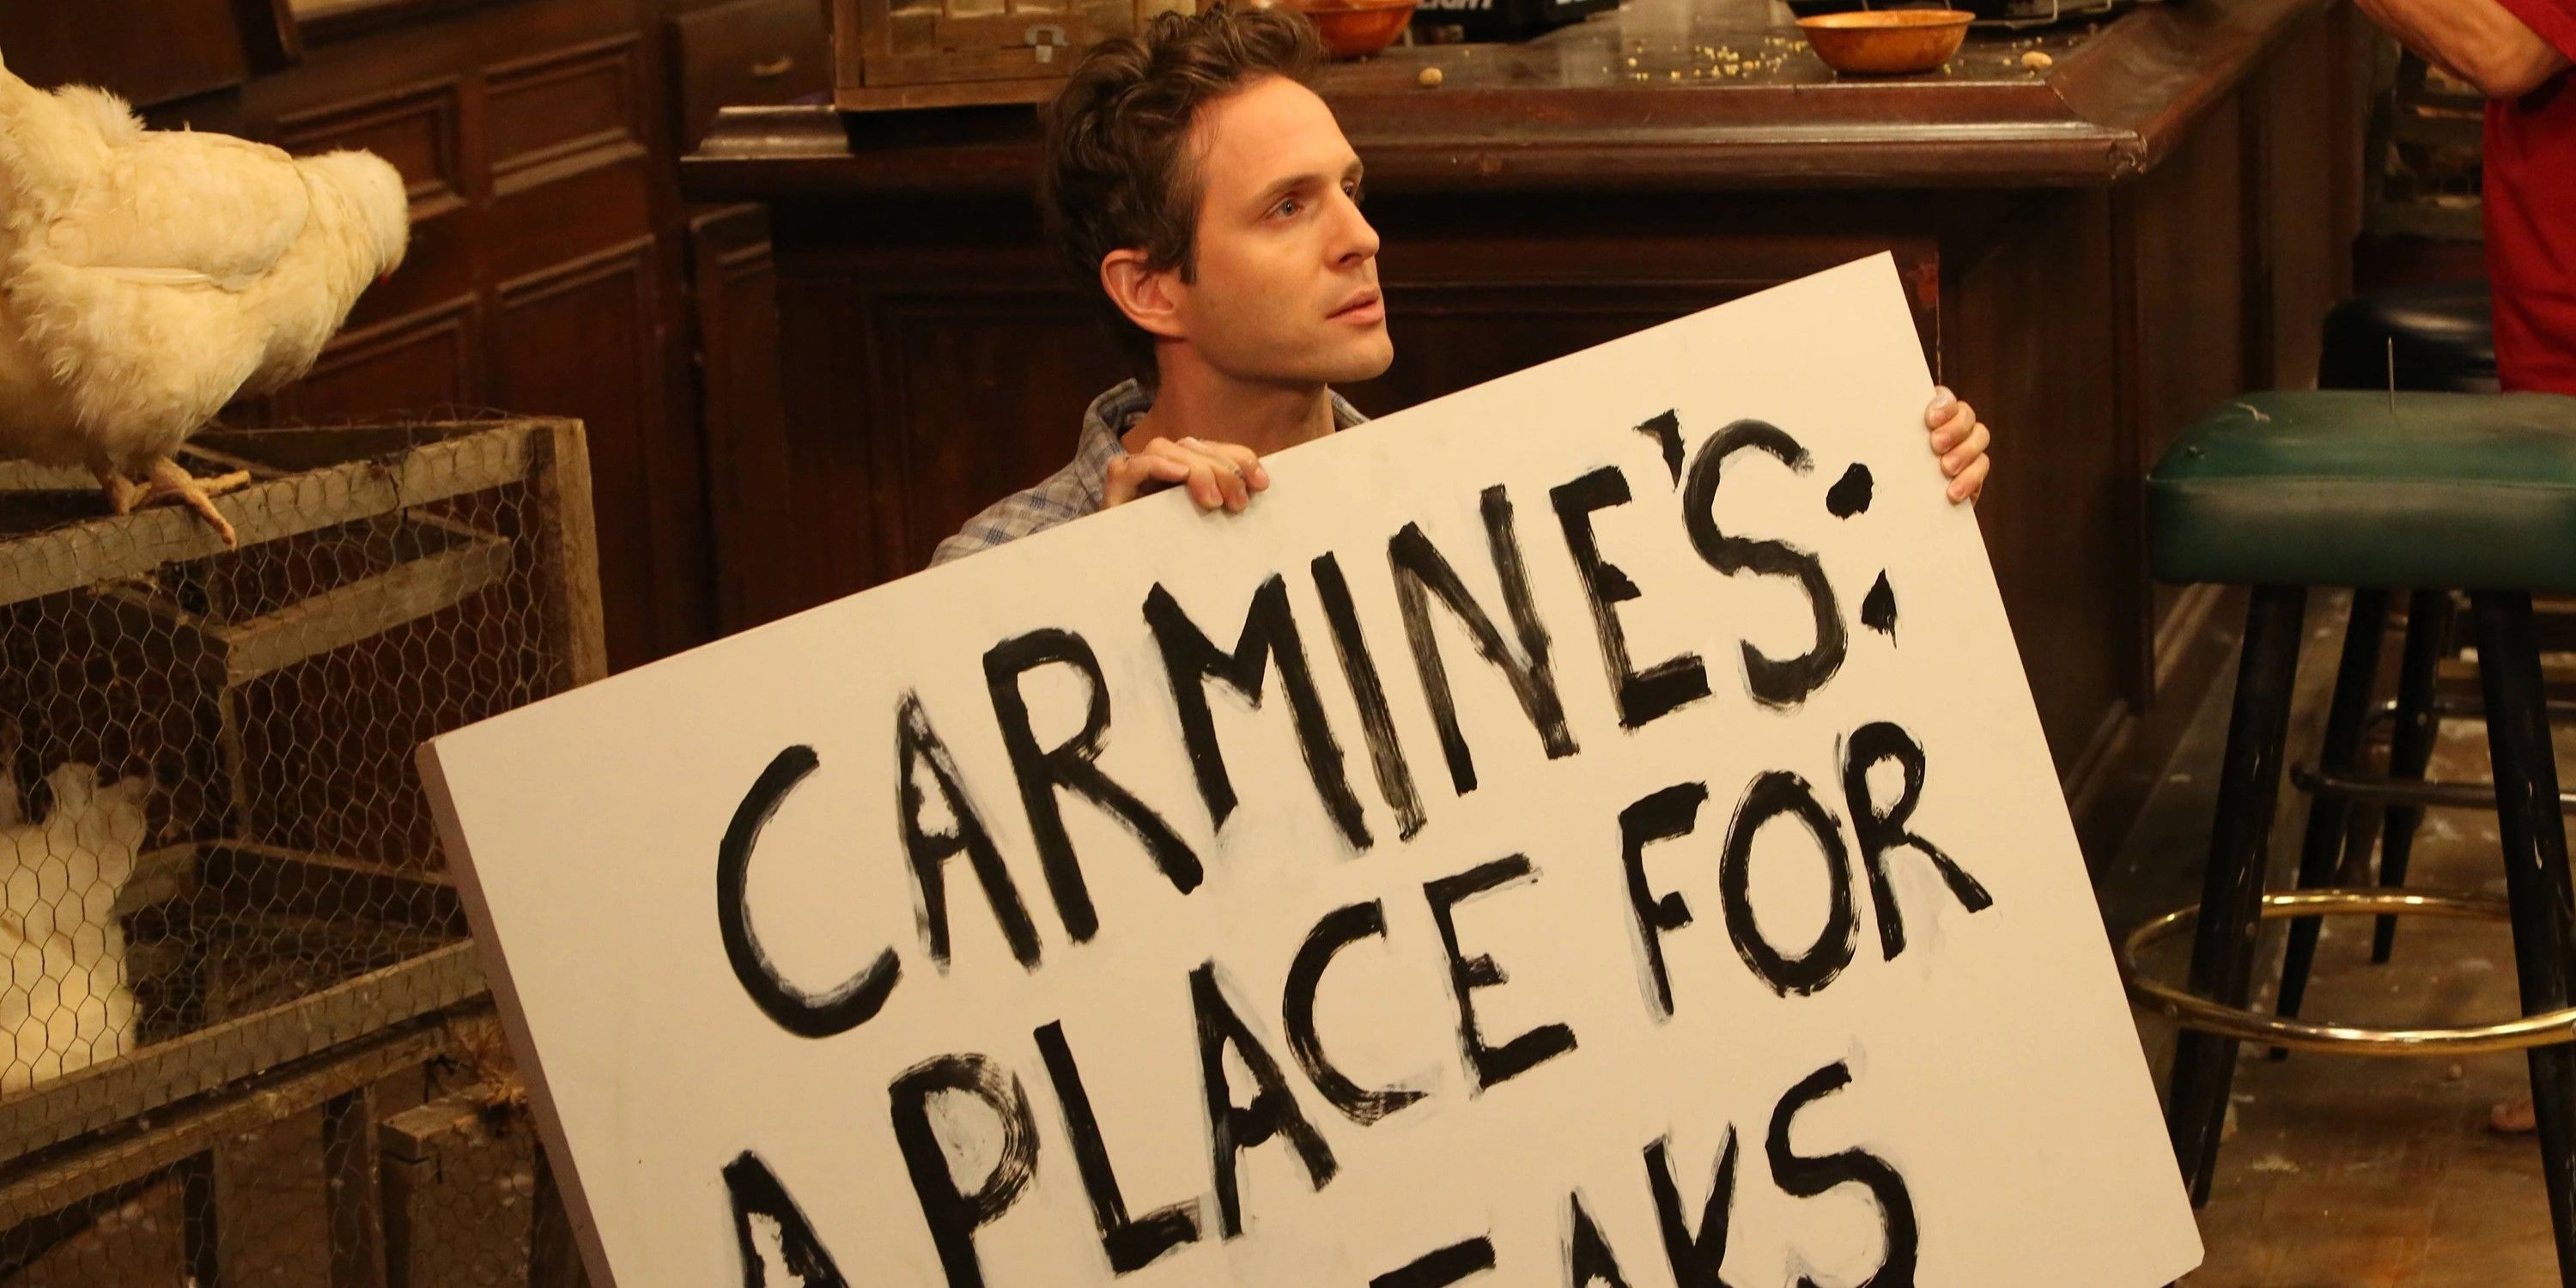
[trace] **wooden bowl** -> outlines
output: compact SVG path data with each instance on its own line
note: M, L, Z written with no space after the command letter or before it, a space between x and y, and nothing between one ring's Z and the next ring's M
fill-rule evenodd
M1295 6L1313 22L1332 56L1352 60L1376 54L1390 45L1407 29L1419 0L1301 0Z
M1967 11L1948 9L1904 9L1834 13L1799 19L1797 24L1820 59L1837 72L1857 74L1900 74L1927 71L1941 66L1960 48L1974 15Z

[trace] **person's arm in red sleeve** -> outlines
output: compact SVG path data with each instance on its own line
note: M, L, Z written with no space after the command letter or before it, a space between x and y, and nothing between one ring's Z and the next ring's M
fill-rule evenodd
M2368 14L2407 47L2495 99L2517 100L2568 69L2576 55L2576 0L2357 0Z

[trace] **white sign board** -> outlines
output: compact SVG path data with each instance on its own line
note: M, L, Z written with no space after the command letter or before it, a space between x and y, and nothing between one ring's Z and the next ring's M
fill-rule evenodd
M1247 514L1205 516L1163 495L877 589L438 739L424 753L476 926L595 1271L622 1285L1718 1285L2157 1285L2196 1264L2200 1246L1972 513L1949 505L1921 423L1931 386L1891 262L1881 256L1748 298L1280 454Z

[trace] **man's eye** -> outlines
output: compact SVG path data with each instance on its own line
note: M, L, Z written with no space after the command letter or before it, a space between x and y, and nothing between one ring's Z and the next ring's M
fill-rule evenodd
M1365 204L1365 188L1358 180L1344 183L1343 189L1347 197L1355 204Z
M1303 208L1298 199L1290 198L1280 202L1271 212L1274 217L1285 218L1293 217Z

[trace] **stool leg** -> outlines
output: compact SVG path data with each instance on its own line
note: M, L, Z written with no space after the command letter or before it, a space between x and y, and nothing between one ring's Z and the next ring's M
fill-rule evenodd
M2264 880L2262 855L2276 805L2301 633L2305 589L2265 585L2253 591L2231 716L2188 985L2193 993L2235 1006L2245 1005L2249 991ZM2168 1122L2178 1164L2196 1205L2206 1201L2228 1101L2238 1042L2186 1028L2178 1037L2169 1092Z
M2375 589L2355 589L2320 755L2320 769L2328 776L2349 776L2356 764L2378 666L2381 641L2386 628L2387 591ZM2322 789L2311 796L2296 883L2303 889L2331 885L2335 877L2351 807L2347 797ZM2321 917L2301 917L2291 922L2277 1009L2279 1016L2295 1017L2299 1014L2313 961ZM2286 1058L2286 1049L2274 1048L2272 1058Z
M2452 618L2452 599L2447 591L2417 590L2410 598L2390 761L2390 779L2423 781L2439 730L2439 719L2434 712L2434 685L2437 665ZM2425 813L2420 806L2393 805L2386 809L2379 877L2380 886L2394 888L2403 886L2413 840ZM2398 918L2384 915L2375 920L2371 961L2382 964L2390 959Z
M2569 1005L2571 963L2576 963L2576 890L2571 890L2565 833L2528 593L2481 590L2471 596L2511 907L2521 1000L2526 1015ZM2576 1049L2563 1044L2531 1049L2528 1056L2550 1208L2563 1283L2576 1285Z

